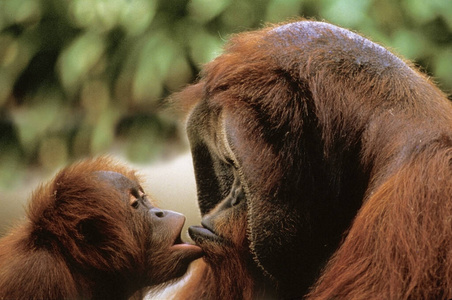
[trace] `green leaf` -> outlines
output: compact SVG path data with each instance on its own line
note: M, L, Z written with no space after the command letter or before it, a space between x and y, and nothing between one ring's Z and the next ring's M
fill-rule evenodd
M88 75L90 71L102 57L105 51L105 46L103 37L94 33L88 32L83 34L73 41L62 53L59 59L58 68L60 79L64 87L71 93L78 88L82 80Z
M230 4L230 0L191 0L189 3L188 10L192 19L193 19L200 23L204 23L210 21L221 13Z

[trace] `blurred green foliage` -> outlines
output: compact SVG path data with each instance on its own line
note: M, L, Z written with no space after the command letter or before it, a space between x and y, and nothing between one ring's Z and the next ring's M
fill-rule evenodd
M131 160L144 162L161 155L179 144L180 139L175 120L162 112L162 99L194 79L200 67L221 52L221 47L230 34L260 27L267 22L279 22L300 16L328 21L358 31L409 59L413 60L434 78L445 92L452 90L452 0L193 0L0 0L0 185L10 185L26 166L35 165L52 169L75 158L110 151L119 151L126 154Z

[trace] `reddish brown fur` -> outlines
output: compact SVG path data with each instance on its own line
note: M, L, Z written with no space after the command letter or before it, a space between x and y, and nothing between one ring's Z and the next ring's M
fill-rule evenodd
M119 172L136 181L135 173L107 160L101 160L95 163L89 162L76 165L62 171L49 183L40 187L34 192L27 211L27 222L16 229L0 241L0 298L10 297L18 299L26 295L34 295L35 299L76 298L81 287L90 284L89 279L80 274L74 277L73 272L89 272L93 270L115 270L126 275L134 271L123 268L130 266L135 266L133 259L139 256L139 247L131 234L127 233L123 225L127 217L124 208L117 205L118 193L114 190L106 188L100 193L98 187L99 183L90 174L96 171L103 170ZM103 249L93 249L89 251L83 251L75 244L77 235L76 229L78 222L85 218L101 218L101 222L108 224L105 228L105 235L111 237L112 244L107 243ZM64 247L71 249L71 255L74 260L73 264L79 266L80 270L71 270L66 263L65 253L59 253L55 250L43 248L34 242L35 236L47 234L40 229L50 230L65 243ZM81 200L57 204L55 199L70 199L75 196ZM120 248L133 249L131 254L117 252ZM106 261L106 257L115 257L113 263ZM45 246L57 249L58 245ZM56 216L62 211L64 216ZM64 236L74 236L73 240Z
M416 154L393 175L385 180L368 199L358 214L343 244L330 261L323 274L309 296L313 299L452 299L452 203L449 195L452 195L451 172L452 152L451 147L445 148L439 141L426 151Z
M131 207L129 198L133 188L139 187L138 179L134 171L107 158L93 159L75 164L60 171L53 180L37 189L33 194L28 208L26 222L0 240L0 299L125 299L131 296L141 297L149 286L154 286L183 275L190 260L197 258L199 253L189 259L190 254L169 248L173 245L172 232L180 232L183 223L178 221L174 231L164 227L153 220L146 196L140 196L144 204L140 209ZM110 182L100 178L98 171L108 171L125 176L132 186L126 186L125 190L121 190ZM163 232L158 236L168 236L170 240L155 240L157 228ZM168 215L173 212L157 210ZM184 218L179 214L179 220Z
M246 215L244 213L231 216L227 218L222 218L216 226L217 231L222 232L224 237L228 239L229 244L215 244L201 245L206 255L194 264L188 283L177 293L175 299L185 300L214 299L241 299L245 300L252 299L256 296L256 292L253 279L247 267L251 260L251 257L248 250L248 243L246 239Z
M319 271L339 244L342 234L350 228L340 247L307 297L316 299L452 299L452 170L452 107L442 92L410 65L378 46L350 36L337 28L306 22L306 31L288 27L272 27L235 36L226 46L225 53L206 66L200 81L187 95L179 94L182 102L186 96L190 105L198 99L195 116L191 115L192 146L215 145L222 125L220 115L225 119L226 132L247 189L247 238L251 254L263 273L274 279L281 296L300 297L315 280ZM216 289L238 271L225 271L198 282L205 294ZM209 198L203 185L199 188L201 213L206 213L219 200ZM232 255L231 264L240 253L230 254L227 250L223 254L223 264ZM216 265L208 263L207 272ZM260 284L246 284L253 289ZM235 227L234 222L227 222L228 226Z

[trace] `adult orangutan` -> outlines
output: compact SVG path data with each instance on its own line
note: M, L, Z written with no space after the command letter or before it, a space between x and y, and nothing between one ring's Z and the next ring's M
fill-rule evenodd
M270 297L262 287L272 290L264 280L268 278L274 284L276 298L301 298L307 295L316 299L452 299L452 107L442 92L409 64L382 47L350 31L323 22L301 21L236 35L228 43L223 54L205 66L199 82L175 96L181 104L191 108L187 127L193 158L203 226L190 228L191 237L207 253L188 285L180 294L186 297L212 299L221 296L228 299Z
M127 299L132 296L136 298L141 297L150 286L154 287L181 276L185 273L190 262L200 257L203 253L198 246L181 243L180 233L185 220L183 215L171 211L161 210L154 207L140 185L134 172L108 158L100 158L95 160L88 160L63 169L52 181L36 190L31 199L26 222L0 240L0 299Z

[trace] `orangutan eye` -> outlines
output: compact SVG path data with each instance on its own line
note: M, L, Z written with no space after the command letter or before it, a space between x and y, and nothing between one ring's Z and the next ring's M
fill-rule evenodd
M144 192L141 187L137 187L139 188L132 188L129 192L129 203L134 209L138 208L140 201L144 201L144 202L148 201L147 196Z
M136 209L138 207L139 203L139 195L136 190L131 189L129 195L129 203L132 207Z
M137 201L135 201L131 203L131 206L136 209L137 207L138 209L139 203L138 201Z

